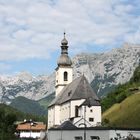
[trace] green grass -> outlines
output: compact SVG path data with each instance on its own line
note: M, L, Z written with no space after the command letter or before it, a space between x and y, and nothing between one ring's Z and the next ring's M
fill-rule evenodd
M38 103L42 106L47 110L48 108L48 106L55 97L55 93L53 93L48 96L38 101Z
M115 104L113 106L103 113L103 123L106 125L110 126L114 127L112 126L121 127L139 127L140 129L140 93L135 93L137 94L134 94L128 97L123 101L121 103Z
M0 113L4 111L6 114L12 114L16 115L16 121L23 121L25 119L30 120L31 119L35 121L40 121L47 122L47 115L46 117L42 116L35 115L27 113L25 113L14 108L8 105L2 104L0 104Z
M127 83L123 84L119 84L114 90L109 93L108 94L106 97L102 98L101 102L102 110L103 112L110 108L111 107L115 104L120 103L127 98L127 97L132 95L137 92L140 92L140 66L138 66L135 70L133 75L131 79Z
M47 114L47 110L36 101L28 99L24 97L18 96L20 97L15 98L10 105L11 106L17 109L18 110L22 111L23 112L35 115L42 116L46 116Z

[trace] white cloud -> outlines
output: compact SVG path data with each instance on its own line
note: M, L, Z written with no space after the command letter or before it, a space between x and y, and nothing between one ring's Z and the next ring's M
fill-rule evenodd
M67 37L70 43L69 44L71 49L76 51L76 52L80 51L85 50L87 44L105 45L108 46L118 45L121 43L129 41L135 43L140 43L139 36L140 34L137 30L139 29L140 17L135 10L140 9L139 5L133 5L133 3L124 3L120 0L81 0L77 1L73 0L57 0L53 1L49 0L11 0L0 0L0 26L1 30L0 35L0 60L22 60L30 58L44 58L48 59L51 55L51 53L59 49L60 42L63 36L64 28L68 34ZM123 42L118 42L119 39Z
M18 30L18 31L13 33L13 35L12 35L15 39L19 40L23 41L21 40L25 41L29 40L32 36L33 34L34 36L34 32L30 30L26 30L20 29L22 30Z
M125 40L133 44L140 44L140 25L136 32L128 34L125 36Z

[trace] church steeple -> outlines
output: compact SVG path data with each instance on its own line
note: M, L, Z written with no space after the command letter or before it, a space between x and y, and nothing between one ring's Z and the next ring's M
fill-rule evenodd
M68 42L65 36L65 31L64 33L64 37L61 42L61 54L57 62L58 66L56 69L56 86L55 84L56 90L56 97L64 87L71 82L72 82L73 75L72 66L72 62L69 56L68 55Z
M62 41L61 42L62 46L67 46L68 48L67 44L68 46L68 42L66 38L65 39L65 35L66 33L64 31L64 37Z
M68 42L65 36L66 33L64 31L64 37L61 42L61 55L58 60L57 64L59 65L57 66L71 66L72 64L72 62L69 56L68 55Z

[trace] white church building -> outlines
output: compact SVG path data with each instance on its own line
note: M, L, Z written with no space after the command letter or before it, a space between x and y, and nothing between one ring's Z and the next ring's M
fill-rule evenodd
M69 56L68 55L68 42L65 37L65 32L64 34L64 38L61 42L61 54L59 58L57 63L58 65L56 69L56 82L55 86L56 90L55 98L50 104L48 107L48 123L47 140L109 140L124 139L128 137L130 138L134 138L135 137L140 138L140 128L114 128L101 126L101 107L99 98L97 96L88 82L84 75L81 76L75 79L73 79L73 73L72 62Z
M68 55L68 42L65 37L65 32L64 34L64 38L61 42L61 54L59 58L57 63L58 65L56 69L56 79L55 90L56 88L55 94L55 98L50 104L48 107L48 129L52 128L56 128L60 126L63 122L69 121L74 125L77 127L88 127L99 126L101 123L101 107L99 98L97 96L88 82L84 75L81 76L75 79L73 79L73 73L72 62L69 56Z

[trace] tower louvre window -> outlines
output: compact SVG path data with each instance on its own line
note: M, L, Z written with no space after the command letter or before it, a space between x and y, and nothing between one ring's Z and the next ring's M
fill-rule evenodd
M64 81L68 81L68 73L66 72L64 72Z

